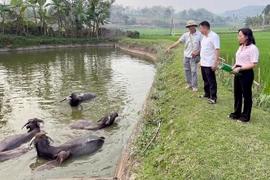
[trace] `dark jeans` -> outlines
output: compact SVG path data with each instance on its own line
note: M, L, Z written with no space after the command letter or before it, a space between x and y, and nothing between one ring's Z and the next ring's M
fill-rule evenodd
M250 119L251 112L252 106L252 86L254 78L254 72L252 68L251 70L247 70L239 72L243 75L237 76L235 76L234 81L234 113L232 113L236 118L240 118L241 121L249 121ZM244 108L242 113L242 102L244 98Z
M212 71L211 67L201 67L202 76L204 83L204 92L205 92L204 96L210 98L214 100L217 100L217 85L215 73L216 72Z

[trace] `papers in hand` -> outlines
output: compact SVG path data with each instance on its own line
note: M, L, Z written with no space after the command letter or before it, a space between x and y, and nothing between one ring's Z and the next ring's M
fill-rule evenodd
M226 65L222 65L218 66L218 68L224 70L228 72L232 72L233 70L231 66L224 64ZM236 73L238 74L234 74L237 76L241 75L241 73Z

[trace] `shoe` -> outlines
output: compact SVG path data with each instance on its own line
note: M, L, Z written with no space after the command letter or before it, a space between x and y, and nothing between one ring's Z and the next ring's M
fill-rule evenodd
M187 85L185 88L186 89L191 89L192 87Z
M244 117L241 117L236 121L240 123L246 123L250 121L248 119Z
M216 104L218 102L214 99L209 99L208 102L210 104Z
M233 113L232 113L228 115L228 119L229 118L233 120L237 120L241 117L239 116L238 116Z
M198 90L198 88L193 88L193 90L192 88L193 92L197 92Z

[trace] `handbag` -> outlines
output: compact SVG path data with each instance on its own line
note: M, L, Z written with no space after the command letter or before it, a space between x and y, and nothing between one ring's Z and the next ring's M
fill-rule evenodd
M196 63L199 63L200 61L200 54L199 54L196 56L192 58L194 59ZM193 40L190 33L189 34L190 38L192 47L192 51L194 52L194 49Z

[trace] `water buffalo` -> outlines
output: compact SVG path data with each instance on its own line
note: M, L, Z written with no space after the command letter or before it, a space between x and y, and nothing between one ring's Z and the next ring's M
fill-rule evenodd
M112 113L103 117L97 121L99 123L97 124L84 120L79 120L74 122L69 125L71 129L78 129L93 130L97 130L105 128L113 124L115 120L118 116L118 113L114 112L115 113Z
M72 139L65 143L59 146L51 146L51 138L47 136L45 132L41 132L37 134L34 137L29 144L30 148L32 144L34 144L38 157L41 157L45 159L50 160L57 159L57 156L58 158L60 152L69 154L68 157L62 159L64 160L68 158L81 156L88 155L89 155L95 152L102 147L105 138L92 135L90 135L79 137ZM60 156L61 158L61 153Z
M81 94L71 93L69 96L61 100L60 102L62 102L66 100L67 100L69 105L73 107L78 106L82 103L87 102L85 101L90 101L92 99L96 97L96 95L92 93L85 93Z
M19 147L20 148L16 148L11 150L0 152L0 162L14 158L18 157L28 152L29 151L31 150L29 148L25 148Z
M1 141L0 142L0 152L11 150L20 146L24 143L28 142L29 141L34 137L36 133L40 132L40 123L44 123L44 121L36 118L32 118L34 119L29 119L27 123L22 127L22 130L25 126L28 130L28 132L26 133L14 135L8 137Z

